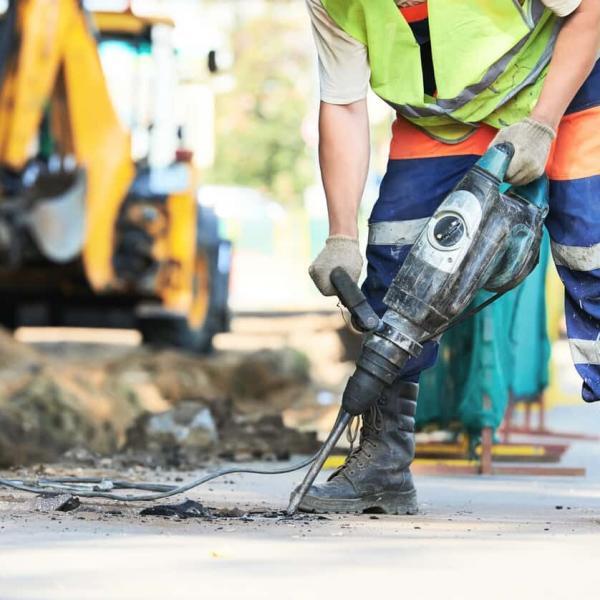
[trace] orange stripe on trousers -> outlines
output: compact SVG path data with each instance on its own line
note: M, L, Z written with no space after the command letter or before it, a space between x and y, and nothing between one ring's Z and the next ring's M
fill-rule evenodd
M594 107L581 111L565 115L561 121L548 165L547 172L550 178L556 180L568 180L600 175L600 107Z

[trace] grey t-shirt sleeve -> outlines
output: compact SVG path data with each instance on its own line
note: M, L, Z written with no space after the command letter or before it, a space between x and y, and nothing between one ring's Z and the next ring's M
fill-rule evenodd
M367 95L370 76L370 71L366 46L345 33L331 18L323 7L320 0L306 0L312 24L313 34L318 52L321 95L321 101L333 104L347 104L364 99Z

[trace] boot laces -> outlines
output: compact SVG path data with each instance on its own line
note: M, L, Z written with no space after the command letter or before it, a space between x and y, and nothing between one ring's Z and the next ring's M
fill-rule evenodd
M347 438L350 444L350 449L344 464L335 471L330 478L331 479L344 471L356 465L358 468L362 468L371 456L370 450L376 448L378 435L383 430L383 416L379 403L375 403L363 417L354 417L349 424L346 433ZM354 446L358 435L360 429L360 437L358 445L355 449Z

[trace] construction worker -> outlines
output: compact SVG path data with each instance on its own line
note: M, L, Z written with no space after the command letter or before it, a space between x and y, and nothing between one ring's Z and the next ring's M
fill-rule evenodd
M357 215L369 165L369 128L366 99L369 80L373 91L396 110L388 167L369 221L367 278L362 288L377 313L384 313L383 296L421 230L438 205L492 143L510 142L516 150L507 175L511 184L526 184L547 172L550 178L550 212L547 220L555 261L566 290L567 329L575 365L583 380L583 400L590 402L600 400L600 249L600 64L596 64L600 35L600 0L307 0L318 52L321 84L320 129L320 162L329 215L329 238L308 272L323 295L334 295L329 276L334 267L342 267L357 281L364 265L358 244ZM414 457L414 419L420 372L434 364L438 345L430 341L419 358L409 361L396 383L364 418L359 445L326 483L312 486L301 505L301 510L347 512L377 509L402 515L417 512L416 494L409 467Z

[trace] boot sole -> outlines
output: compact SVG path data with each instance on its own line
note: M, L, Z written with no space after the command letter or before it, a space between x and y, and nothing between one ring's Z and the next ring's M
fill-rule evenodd
M369 511L395 515L414 515L418 513L418 507L416 490L411 490L404 492L385 492L369 495L355 499L331 499L306 496L299 506L299 511L310 513L362 513Z

